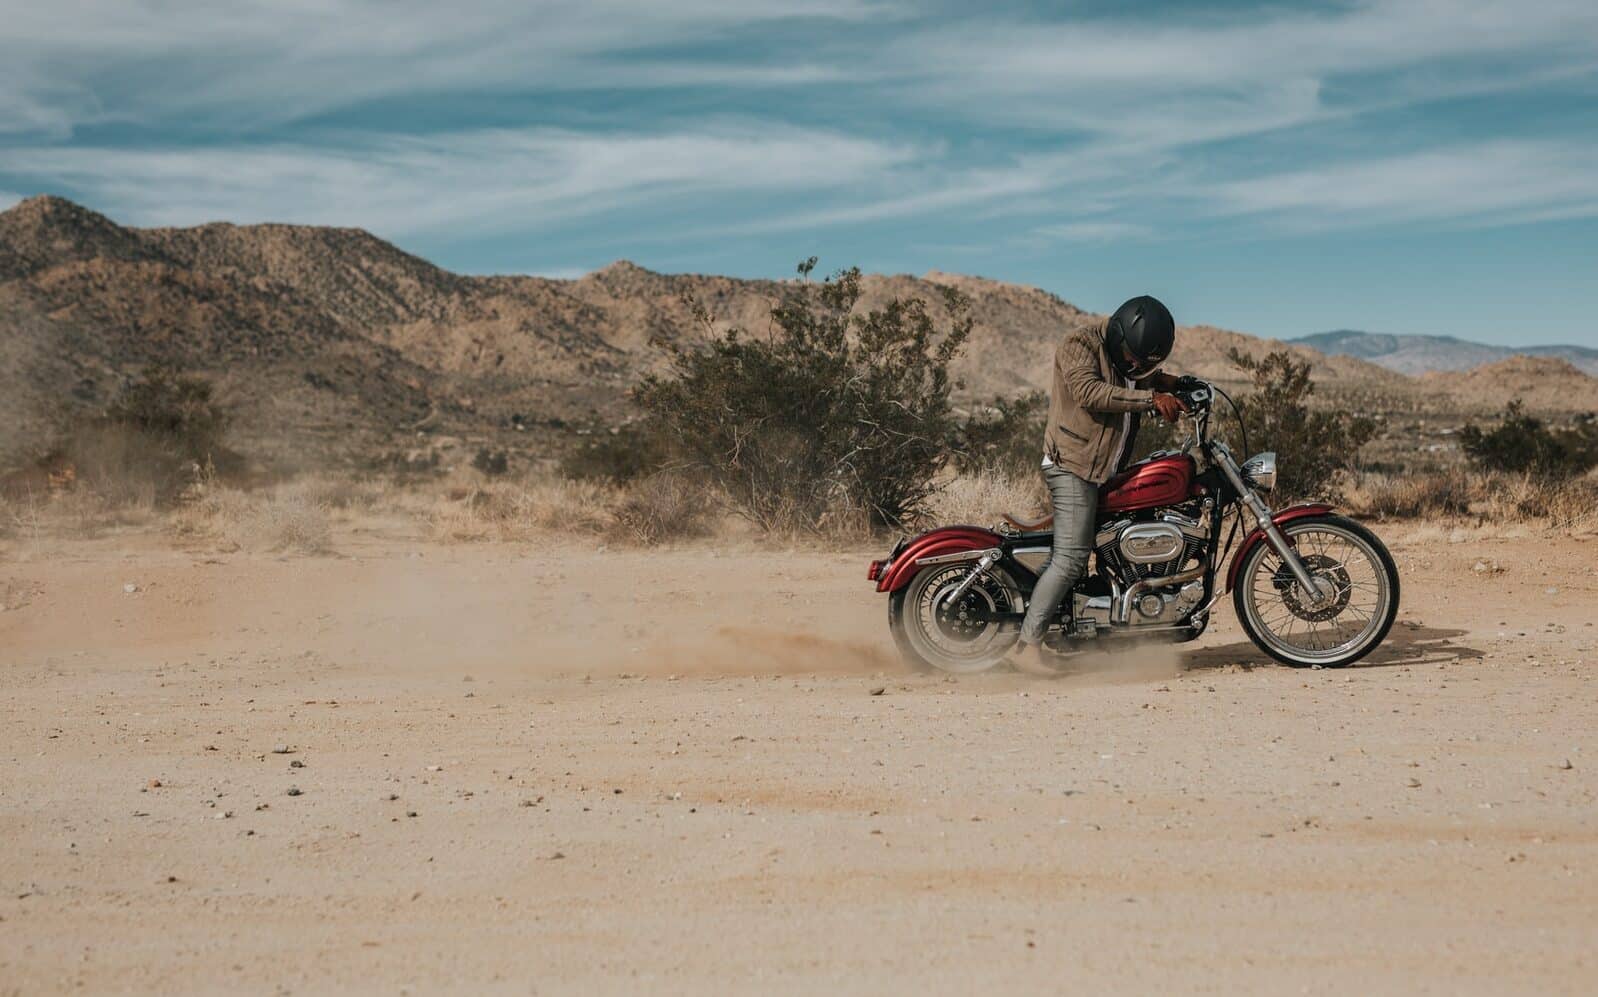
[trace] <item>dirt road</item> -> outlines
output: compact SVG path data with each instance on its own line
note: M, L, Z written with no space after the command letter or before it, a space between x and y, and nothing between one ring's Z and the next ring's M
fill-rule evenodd
M1059 681L1004 675L954 680L903 672L886 637L883 601L862 577L867 554L624 552L346 540L337 559L179 553L138 537L7 552L0 581L0 993L100 992L974 992L981 989L1249 992L1591 993L1598 988L1598 652L1598 539L1496 540L1391 530L1406 588L1399 626L1368 666L1338 672L1277 668L1243 642L1228 610L1201 642Z

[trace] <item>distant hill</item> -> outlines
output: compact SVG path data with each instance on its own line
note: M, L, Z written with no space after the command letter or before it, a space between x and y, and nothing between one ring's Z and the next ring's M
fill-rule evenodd
M1435 371L1422 375L1419 381L1425 387L1473 397L1480 405L1497 410L1518 399L1532 410L1598 410L1598 402L1592 395L1593 378L1564 359L1547 356L1512 355L1504 359L1463 371Z
M1306 336L1291 340L1327 354L1357 357L1405 374L1416 375L1437 371L1461 371L1520 355L1564 360L1588 375L1598 376L1598 349L1574 345L1548 345L1511 348L1479 343L1448 336L1396 335L1347 330L1335 330Z
M701 337L683 297L702 301L720 321L759 333L767 327L770 308L793 282L654 273L623 260L576 280L453 274L359 229L218 223L189 228L131 229L63 198L33 197L0 214L0 459L47 439L50 420L64 411L101 407L132 374L157 363L210 376L235 415L233 441L246 453L279 463L365 457L449 438L468 446L491 440L526 453L548 453L570 427L616 421L629 415L628 388L664 359L657 342ZM1065 331L1095 317L1046 291L982 278L933 272L920 277L870 274L863 280L867 308L912 295L936 299L937 285L955 285L972 298L976 326L959 366L962 402L1046 386L1055 346ZM1322 398L1371 399L1370 405L1427 406L1477 403L1448 384L1424 384L1357 357L1327 355L1304 343L1284 344L1205 326L1182 327L1169 368L1215 379L1237 378L1225 354L1232 347L1256 354L1284 348L1311 362ZM1589 378L1556 394L1560 406L1598 407L1598 380Z

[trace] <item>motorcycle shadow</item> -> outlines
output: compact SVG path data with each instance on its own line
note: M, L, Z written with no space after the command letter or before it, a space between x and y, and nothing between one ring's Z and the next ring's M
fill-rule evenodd
M1430 627L1423 624L1400 621L1395 624L1381 645L1351 667L1386 667L1465 662L1485 657L1484 651L1458 641L1469 632L1464 630ZM1185 670L1202 670L1233 666L1247 670L1257 667L1284 667L1263 654L1251 641L1244 640L1223 645L1195 648L1181 653L1181 667Z

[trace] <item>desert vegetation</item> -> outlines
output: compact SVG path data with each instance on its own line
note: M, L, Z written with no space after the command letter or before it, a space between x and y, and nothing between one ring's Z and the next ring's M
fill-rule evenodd
M1047 410L1047 397L1032 390L959 409L951 367L972 328L969 301L949 287L934 302L915 298L862 308L859 271L845 270L813 283L811 259L772 307L767 331L721 328L705 305L689 303L705 335L664 344L671 362L634 390L635 417L573 436L558 458L534 466L515 462L504 449L483 445L453 466L437 459L376 460L366 468L271 475L226 445L231 416L208 379L157 367L129 381L103 410L62 420L55 444L0 481L0 538L88 537L123 528L166 530L177 542L225 550L321 554L336 550L336 536L385 529L447 543L540 542L653 545L746 531L841 543L938 522L993 523L1001 513L1033 514L1046 499L1035 466ZM1598 523L1598 424L1589 416L1562 425L1530 414L1516 401L1494 421L1463 426L1452 462L1371 460L1362 456L1385 429L1379 417L1311 405L1316 388L1310 363L1282 350L1255 357L1234 349L1229 358L1245 384L1233 407L1217 405L1218 430L1238 447L1279 454L1278 502L1327 497L1363 518L1574 527ZM1187 428L1143 418L1134 453L1183 447Z

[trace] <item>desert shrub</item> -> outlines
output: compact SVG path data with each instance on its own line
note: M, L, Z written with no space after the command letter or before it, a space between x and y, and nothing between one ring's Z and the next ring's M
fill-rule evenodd
M471 462L471 467L488 477L497 477L506 474L509 469L509 455L506 451L489 448L481 448L475 454Z
M934 489L934 479L951 452L958 427L950 405L950 366L972 328L965 298L952 288L942 288L947 327L941 332L926 301L897 299L864 314L855 311L861 295L861 272L851 268L815 286L806 280L789 288L771 311L771 332L765 337L748 336L737 329L717 334L707 311L695 303L695 312L711 334L703 345L664 344L671 359L668 373L646 378L635 395L662 432L673 452L704 471L727 492L739 510L766 528L820 531L864 515L877 524L898 524L919 514ZM806 278L815 264L813 258L799 267Z
M593 436L581 439L562 454L559 465L561 473L566 477L579 480L602 481L623 484L661 470L669 459L669 446L661 433L647 424L634 422L602 430Z
M1335 490L1338 474L1354 467L1360 448L1376 436L1378 426L1372 419L1339 411L1311 410L1306 403L1316 387L1310 376L1310 362L1297 360L1287 351L1275 351L1258 360L1233 348L1228 358L1251 378L1252 390L1237 400L1251 450L1276 452L1278 460L1277 492L1289 499L1328 496Z
M62 430L59 444L41 463L71 467L75 486L89 490L111 505L146 505L171 503L204 471L235 471L242 462L222 441L228 419L208 380L156 367L124 386L101 414L75 420Z
M211 543L230 549L323 554L332 550L332 526L328 507L298 490L274 490L254 493L206 482L198 493L174 514L171 526L180 537Z
M203 378L157 366L125 385L107 407L104 416L106 422L134 430L162 444L175 455L196 461L213 460L222 447L222 437L228 421L226 413L218 403L211 383Z
M1567 478L1582 474L1598 464L1598 425L1590 417L1572 427L1560 428L1549 427L1541 420L1525 413L1522 403L1517 400L1510 404L1501 422L1493 429L1485 431L1473 424L1468 424L1460 431L1461 446L1473 464L1482 470L1518 473L1537 473Z
M678 474L662 473L638 479L625 488L616 504L614 516L618 525L635 543L652 545L668 541L702 536L707 533L712 506L707 502L704 487Z
M280 494L267 497L253 504L252 513L243 522L243 534L247 545L270 551L291 551L313 554L327 553L332 547L332 530L327 508L303 496L292 494Z
M980 475L991 471L1014 472L1022 468L1035 468L1041 459L1049 402L1048 394L1038 391L1028 391L1010 398L996 397L989 403L977 406L959 427L955 441L954 465L962 475Z

